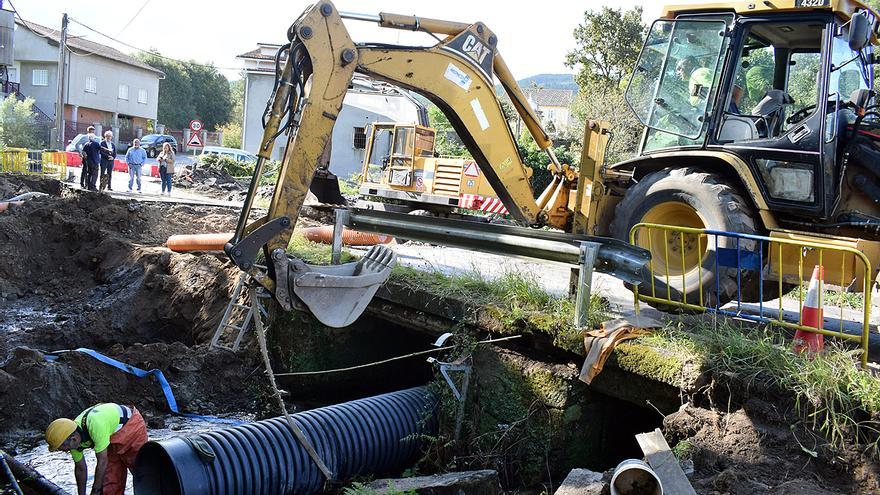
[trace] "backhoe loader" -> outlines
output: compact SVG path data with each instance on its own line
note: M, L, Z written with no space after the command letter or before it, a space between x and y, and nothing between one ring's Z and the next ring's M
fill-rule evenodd
M627 240L634 224L648 222L830 242L856 247L874 261L880 259L880 156L873 146L879 114L874 106L872 46L878 43L876 15L858 2L843 0L779 0L670 7L651 27L626 92L626 100L645 127L638 157L621 163L604 164L604 151L611 136L610 123L595 119L586 126L580 164L561 164L552 153L552 144L500 54L498 36L482 21L471 24L384 13L373 15L340 13L329 0L313 4L295 21L276 57L276 83L264 117L264 132L252 183L234 237L225 250L233 261L271 291L283 308L306 308L324 322L335 312L334 325L353 321L391 271L395 256L384 248L375 248L359 263L334 267L311 267L285 253L301 205L323 154L346 90L355 71L424 95L443 111L512 218L523 225L559 229L574 235L611 236ZM742 282L744 298L758 294L753 282L735 270L711 270L715 246L672 238L637 240L657 258L670 249L687 262L683 269L654 263L654 271L669 271L688 300L728 301ZM553 183L535 199L526 168L493 88L498 80L538 146L549 154ZM438 40L433 46L419 47L352 42L342 19L377 23L380 27L425 32ZM285 133L289 141L268 215L250 223L252 196L275 139ZM829 280L854 279L855 273L829 275ZM256 263L261 249L267 261L265 270ZM771 277L773 260L764 259Z

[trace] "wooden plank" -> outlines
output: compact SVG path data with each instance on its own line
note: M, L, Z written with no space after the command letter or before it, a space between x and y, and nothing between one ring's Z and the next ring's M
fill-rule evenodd
M636 438L646 458L647 462L656 473L662 484L664 493L678 495L696 495L695 491L681 468L677 459L671 450L660 429L656 428L653 432L638 434Z

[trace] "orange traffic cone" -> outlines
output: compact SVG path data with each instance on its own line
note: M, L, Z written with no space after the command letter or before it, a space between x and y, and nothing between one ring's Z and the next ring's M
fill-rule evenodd
M816 265L813 271L808 289L803 303L801 319L803 326L811 327L821 329L823 324L823 310L820 304L820 281L824 280L824 274L822 265ZM807 351L811 354L823 351L824 345L824 336L821 334L798 329L794 338L794 351L799 352Z

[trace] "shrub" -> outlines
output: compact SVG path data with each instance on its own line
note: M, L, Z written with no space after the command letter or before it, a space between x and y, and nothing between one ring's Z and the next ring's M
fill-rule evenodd
M10 147L31 148L42 148L46 144L39 125L36 121L36 114L32 111L34 99L29 97L19 101L13 94L0 101L0 144Z
M250 162L242 162L230 157L213 154L209 154L199 158L201 165L221 170L235 177L244 177L253 175L254 164Z

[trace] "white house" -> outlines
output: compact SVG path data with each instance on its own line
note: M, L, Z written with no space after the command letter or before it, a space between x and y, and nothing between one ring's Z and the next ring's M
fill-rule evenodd
M539 114L542 126L546 129L552 129L551 134L561 133L569 127L571 116L571 108L575 95L575 91L563 89L523 88L523 91L529 103L535 112ZM552 127L549 125L552 121Z
M407 92L388 84L372 80L362 75L356 75L345 97L342 110L337 118L332 135L330 170L338 176L347 177L361 170L366 139L365 127L372 122L389 122L427 124L427 109ZM263 134L262 117L274 83L275 55L280 46L276 44L259 43L257 49L237 56L244 61L245 83L245 96L242 127L243 131L242 141L244 150L256 153ZM284 154L286 143L285 136L281 136L276 140L272 155L273 159L280 160Z
M67 40L68 52L63 73L66 90L63 95L66 142L90 125L98 124L105 129L114 128L117 140L128 141L146 131L146 121L157 119L159 80L165 77L161 71L113 48L70 35ZM14 63L9 69L9 89L26 97L33 97L38 110L54 120L56 110L59 56L59 31L17 18L14 35Z

